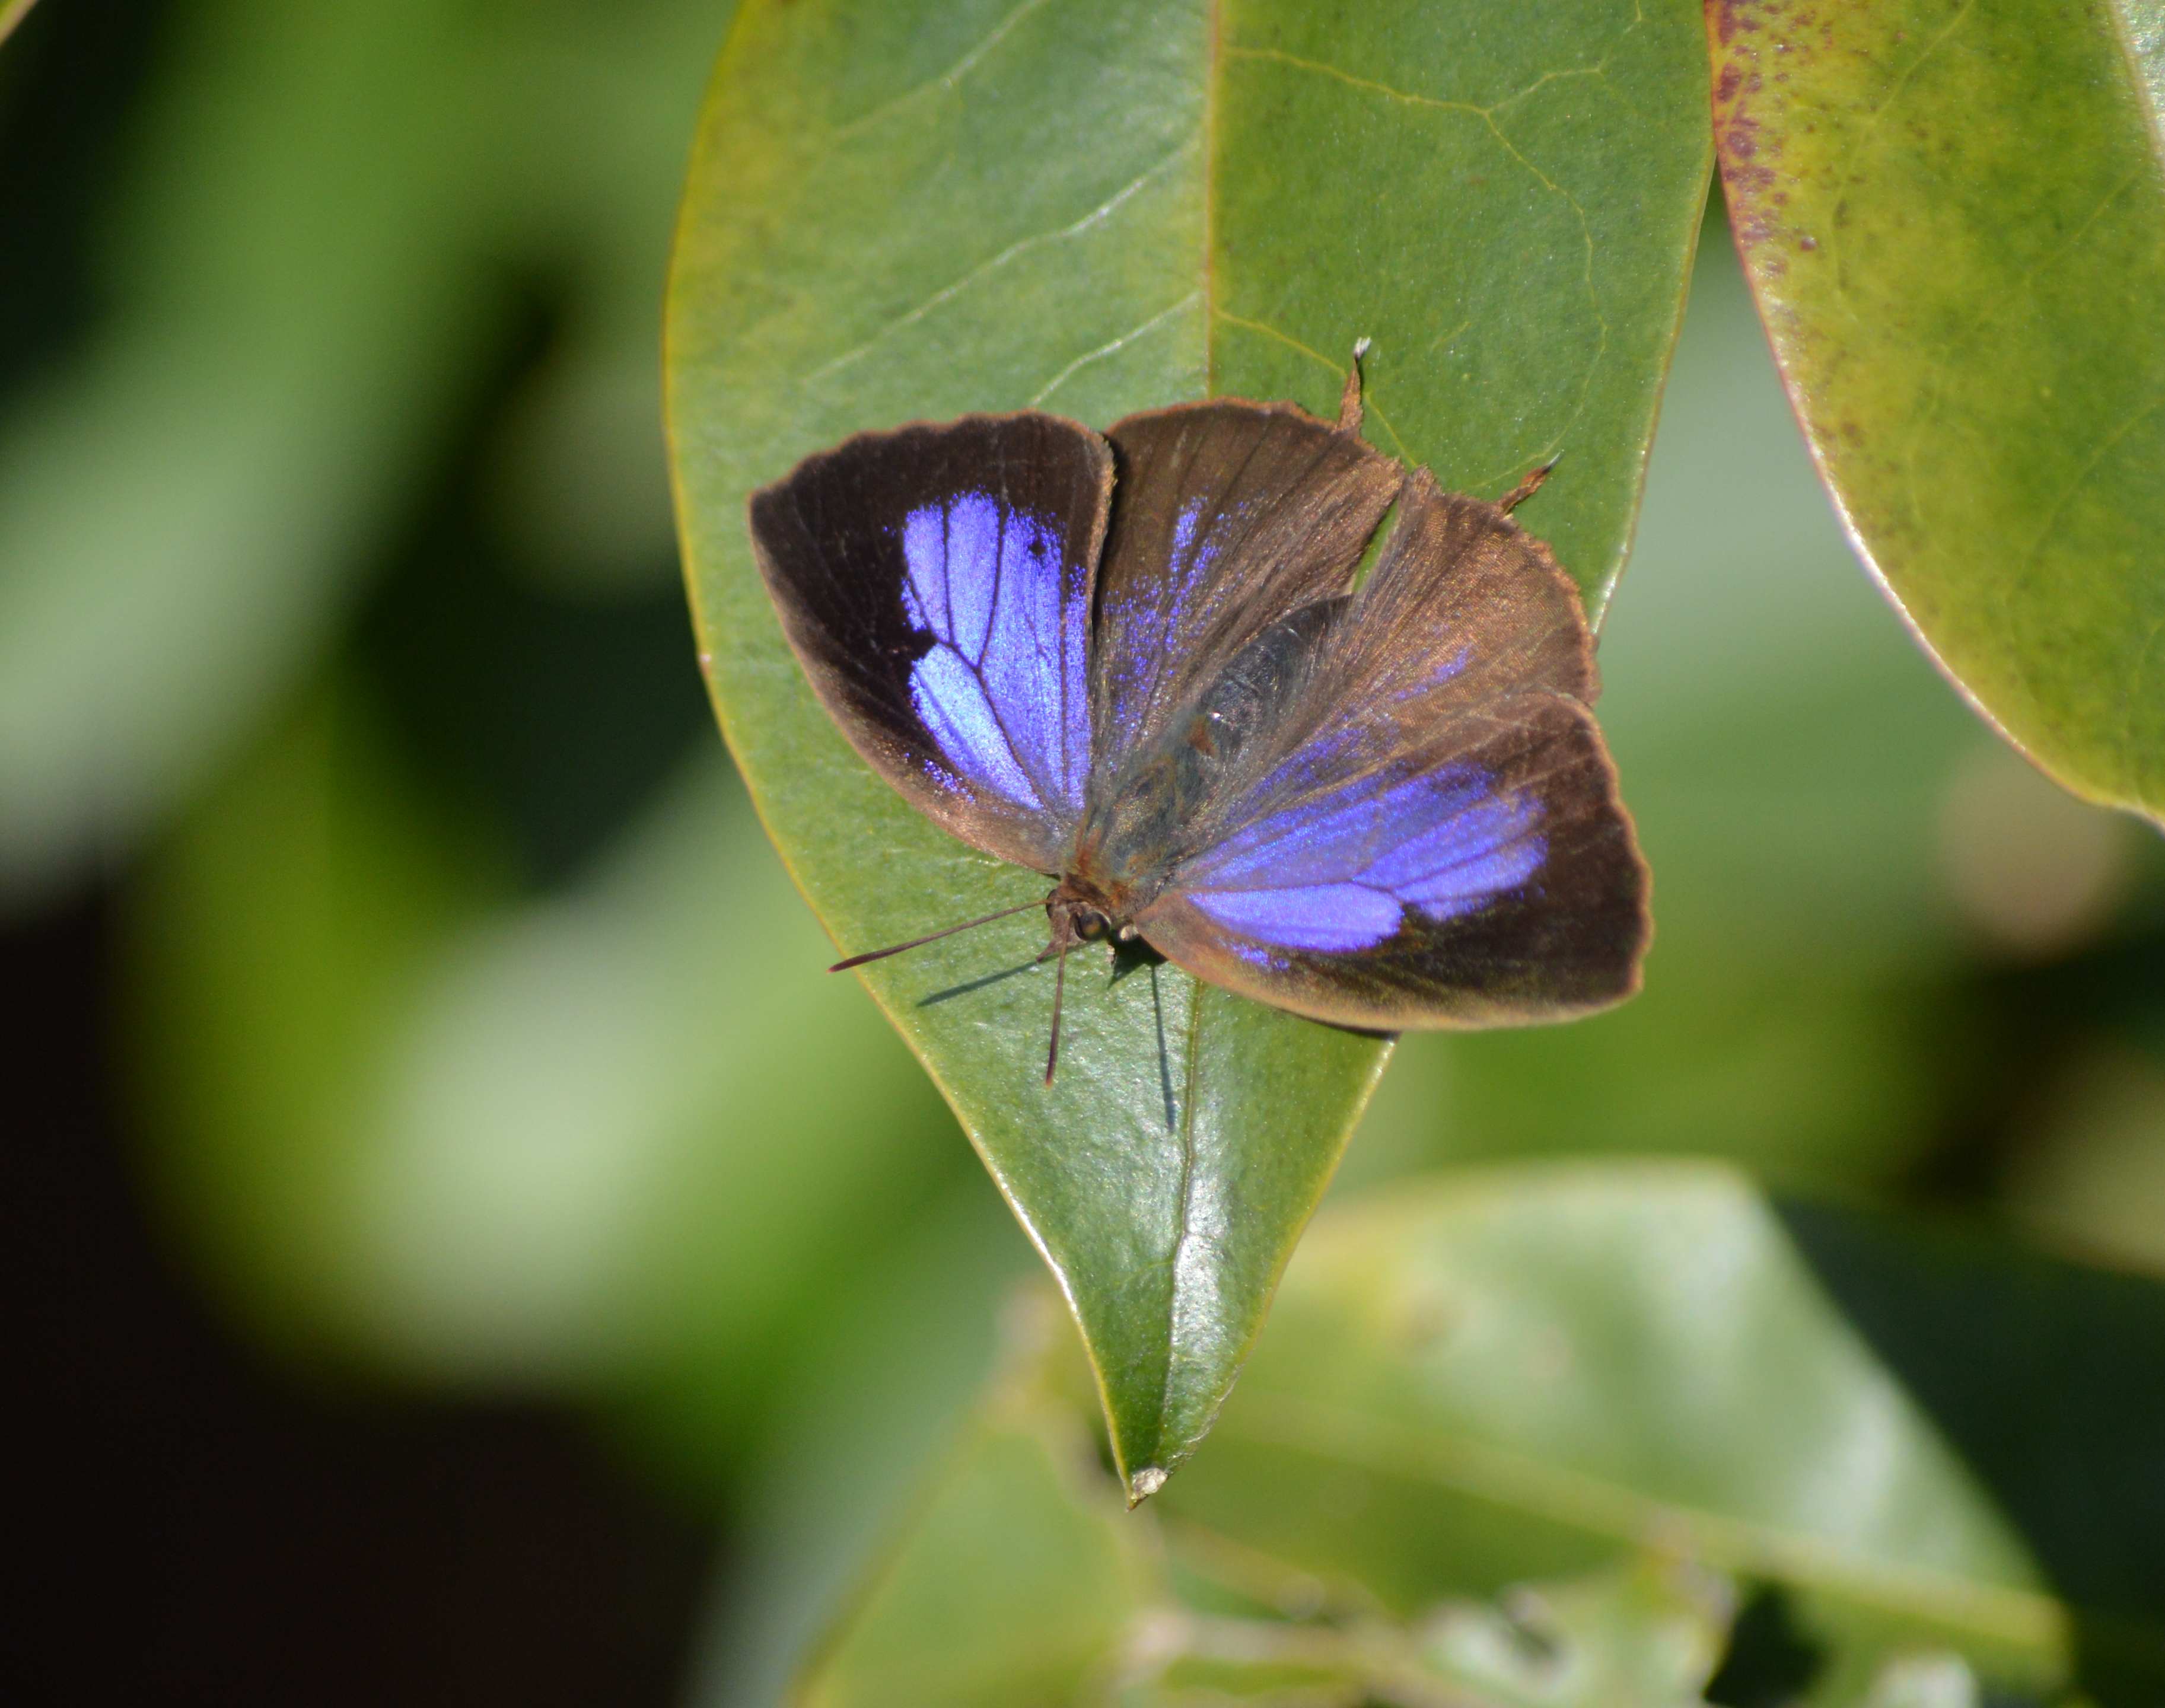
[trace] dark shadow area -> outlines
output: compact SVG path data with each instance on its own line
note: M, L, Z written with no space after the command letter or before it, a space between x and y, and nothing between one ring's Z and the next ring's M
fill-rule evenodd
M1123 979L1146 969L1152 970L1166 963L1166 957L1139 936L1128 943L1114 942L1109 945L1111 951L1110 981L1116 984Z
M506 276L503 292L508 306L495 358L444 439L449 453L419 492L389 544L349 641L354 659L414 762L449 801L470 812L477 802L509 832L523 875L544 889L568 881L631 819L698 744L714 738L680 582L666 565L638 592L584 597L550 593L519 570L487 515L485 470L493 427L556 342L562 293L545 281Z
M8 1002L4 1065L10 1112L0 1153L0 1307L19 1444L4 1501L5 1567L0 1569L0 1699L13 1707L377 1708L392 1703L461 1708L612 1708L675 1701L712 1549L708 1527L660 1503L609 1461L569 1411L539 1405L406 1399L296 1380L235 1343L171 1261L135 1191L110 1043L111 901L94 897L13 926L0 938Z
M2081 1684L2105 1707L2152 1708L2165 1699L2165 1284L2049 1259L1978 1234L1918 1227L1894 1218L1790 1202L1779 1211L1796 1245L1841 1309L1930 1415L2024 1536L2053 1588L2076 1610Z
M1171 1069L1160 980L1157 966L1153 964L1151 969L1151 993L1161 1088L1168 1132L1177 1131L1177 1105Z
M2157 968L2165 965L2165 915L2152 900L2141 904L2118 932L2070 955L1980 969L1959 993L1961 1025L1937 1045L1948 1097L1935 1143L1921 1156L1904 1184L1904 1201L1956 1210L1986 1206L2004 1196L2027 1147L2035 1143L2041 1091L2062 1081L2071 1060L2103 1039L2116 1039L2156 1054L2165 1043L2165 1012L2157 1000ZM1920 991L1919 1004L1948 1004L1952 992Z
M1825 1653L1795 1623L1788 1595L1778 1585L1759 1586L1743 1606L1732 1629L1729 1650L1704 1692L1707 1701L1721 1708L1782 1708L1803 1698L1824 1667Z
M105 231L85 210L108 206L126 166L127 124L165 50L174 8L170 0L69 0L34 6L0 51L0 229L8 237L0 246L0 394L36 383L81 345L111 307L97 248Z

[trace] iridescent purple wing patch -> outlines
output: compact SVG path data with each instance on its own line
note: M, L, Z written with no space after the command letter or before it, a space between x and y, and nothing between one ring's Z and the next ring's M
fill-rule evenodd
M1087 664L1090 613L1087 583L1066 574L1057 518L1002 506L989 492L971 491L910 511L902 523L906 575L900 596L912 628L934 643L911 666L910 702L953 773L1033 812L1080 813L1091 752Z
M1288 618L1233 665L1236 673L1267 664L1277 692L1255 731L1213 728L1213 744L1230 754L1215 786L1170 837L1175 857L1136 917L1150 941L1199 975L1321 1018L1377 1027L1498 1024L1563 1017L1611 1002L1633 988L1646 937L1646 878L1590 710L1596 681L1575 588L1498 507L1441 492L1425 471L1409 480L1390 539L1370 579L1358 591Z
M1181 871L1180 880L1201 912L1242 935L1293 949L1345 952L1374 947L1399 932L1409 908L1434 924L1478 910L1530 880L1544 864L1543 809L1536 793L1504 790L1496 777L1469 767L1453 766L1378 788L1370 778L1354 778L1298 805L1266 812Z
M1077 424L1041 415L969 417L952 424L862 435L802 464L785 480L754 495L750 506L754 552L788 638L820 698L858 752L914 804L966 841L1001 857L1048 872L1059 870L1072 848L1092 762L1088 666L1092 598L1113 476L1111 455L1102 437Z

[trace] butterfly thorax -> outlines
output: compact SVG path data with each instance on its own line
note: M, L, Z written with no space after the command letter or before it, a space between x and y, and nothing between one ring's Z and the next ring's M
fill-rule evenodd
M1093 783L1071 868L1116 901L1115 918L1133 917L1155 901L1179 865L1211 839L1218 813L1271 756L1257 751L1256 733L1283 721L1284 709L1304 685L1334 617L1346 602L1335 596L1310 603L1255 635L1201 693L1136 742L1112 775Z

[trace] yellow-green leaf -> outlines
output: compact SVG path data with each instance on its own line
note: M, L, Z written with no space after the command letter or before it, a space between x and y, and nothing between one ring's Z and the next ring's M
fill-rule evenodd
M1857 547L1934 657L1988 718L2047 770L2083 796L2165 818L2165 8L2152 0L1901 1L1870 6L1804 5L1793 0L1708 0L1717 143L1738 244L1798 414Z

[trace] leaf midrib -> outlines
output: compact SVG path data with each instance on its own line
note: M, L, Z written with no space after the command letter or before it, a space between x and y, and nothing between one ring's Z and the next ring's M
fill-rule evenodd
M1182 1359L1177 1329L1183 1259L1192 1235L1195 1163L1194 1127L1204 1005L1199 990L1190 989L1181 1106L1177 1112L1177 1134L1181 1149L1181 1174L1166 1299L1166 1366L1161 1385L1156 1436L1149 1465L1126 1467L1131 1497L1135 1475L1149 1469L1169 1472L1167 1431L1173 1410L1174 1390ZM1216 303L1213 262L1214 197L1218 149L1216 115L1222 66L1222 0L1205 0L1205 85L1203 115L1200 293L1204 348L1204 390L1206 397L1216 395Z
M2066 1644L2072 1632L2066 1605L2042 1591L1981 1582L1922 1568L1880 1564L1828 1539L1666 1499L1461 1433L1427 1427L1416 1430L1319 1401L1251 1389L1238 1411L1219 1422L1219 1432L1474 1496L1499 1506L1629 1542L1682 1532L1697 1554L1715 1564L1741 1569L1773 1568L1785 1581L1848 1592L1862 1599L1995 1637L2014 1638L2041 1648Z

